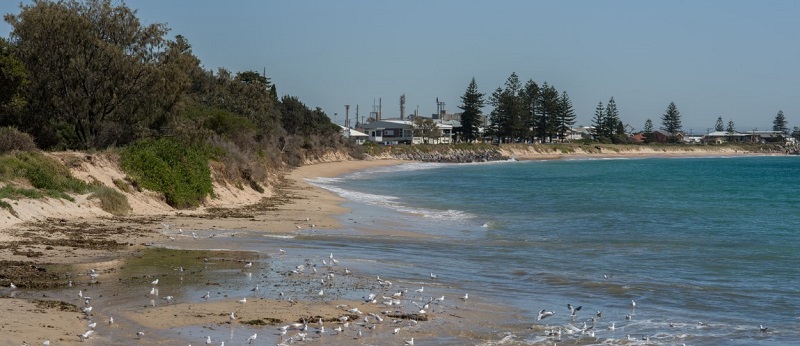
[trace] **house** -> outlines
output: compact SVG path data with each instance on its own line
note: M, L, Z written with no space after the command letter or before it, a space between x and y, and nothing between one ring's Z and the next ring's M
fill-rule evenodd
M741 143L747 141L747 135L742 133L735 132L721 131L715 131L707 134L703 136L702 143L710 144L735 143Z
M342 126L340 124L341 132L342 136L349 139L353 140L356 144L360 145L364 144L369 137L368 135L362 132Z
M653 132L653 142L658 143L671 143L674 136L670 133L662 130L657 130ZM675 139L675 142L683 142L684 136L681 132L674 135Z
M433 138L426 138L415 136L414 131L415 127L413 121L394 119L382 119L366 123L361 126L370 141L377 143L389 145L398 144L421 144L426 141L430 144L448 144L452 143L453 129L453 125L437 123L436 125L441 131L441 137Z

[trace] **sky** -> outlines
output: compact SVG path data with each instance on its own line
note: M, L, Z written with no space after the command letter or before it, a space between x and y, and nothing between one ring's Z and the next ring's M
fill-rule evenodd
M205 69L214 70L223 67L233 72L265 69L280 94L298 96L308 107L321 107L336 123L344 123L345 104L351 105L350 115L353 120L357 104L360 116L368 115L380 98L384 118L399 116L399 95L406 94L406 113L434 114L437 97L451 114L459 111L460 99L472 78L487 97L514 72L523 82L532 79L541 85L544 81L569 94L577 115L577 125L591 125L596 106L614 96L622 121L640 131L648 118L659 129L662 115L671 101L680 111L684 131L696 134L712 130L718 117L734 122L738 131L769 130L778 111L783 110L790 128L800 125L800 1L675 0L665 1L614 0L518 1L411 0L401 1L365 0L310 1L300 0L251 0L229 1L195 0L128 0L144 24L167 23L170 38L180 34L187 38ZM0 5L1 13L19 13L16 0L4 0ZM12 28L6 22L0 23L0 35L7 37Z

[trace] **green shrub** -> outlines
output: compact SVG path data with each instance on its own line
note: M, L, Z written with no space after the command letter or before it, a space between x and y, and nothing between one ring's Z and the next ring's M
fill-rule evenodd
M99 199L101 209L114 215L121 216L126 215L131 209L126 196L114 189L103 185L96 187L94 192L88 197L91 199L95 198Z
M82 181L73 177L68 169L56 160L46 156L39 152L17 152L0 156L0 180L7 180L26 179L34 188L46 191L52 191L47 195L62 196L58 193L83 193L88 191L89 185Z
M37 149L36 145L32 136L27 133L21 132L15 128L9 127L0 127L0 154L15 150L22 151L33 151Z
M207 195L213 194L213 188L208 161L214 156L208 146L196 144L183 144L171 139L162 138L158 140L146 140L134 143L121 151L121 166L131 178L144 188L161 193L169 205L178 208L185 208L198 206Z

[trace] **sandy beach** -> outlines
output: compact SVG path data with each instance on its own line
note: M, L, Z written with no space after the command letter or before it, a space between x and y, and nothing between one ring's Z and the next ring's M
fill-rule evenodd
M316 266L277 252L259 258L252 253L237 251L209 251L227 244L222 240L253 232L287 234L314 229L335 229L341 226L336 216L347 212L339 196L308 184L305 179L336 176L370 168L402 164L398 159L333 162L303 166L278 179L266 194L217 185L217 197L198 210L173 210L146 192L128 195L135 213L127 217L113 217L99 210L91 201L79 196L74 203L58 201L21 201L15 204L16 216L0 213L0 310L6 313L0 320L0 345L36 345L48 339L56 345L78 345L92 322L98 322L88 340L101 344L170 344L176 340L202 343L196 335L229 333L245 345L247 336L260 332L260 344L272 344L303 335L309 340L319 337L317 321L322 320L328 333L344 325L339 319L362 320L371 313L387 320L381 324L373 321L375 333L359 337L357 329L367 334L371 323L342 331L348 339L327 339L326 344L403 344L398 337L389 342L382 338L396 334L394 328L407 328L404 338L431 336L433 326L451 328L469 339L468 323L491 325L491 314L508 316L515 313L487 302L471 301L468 309L452 295L446 304L431 307L429 327L416 327L417 315L387 317L385 306L356 299L342 299L347 293L314 295L317 290L354 290L392 295L394 288L384 287L374 278L347 274L342 266L329 266L317 272ZM576 153L572 157L745 155L741 152L699 151L669 152L648 151L632 153ZM251 292L250 287L238 287L239 296L228 295L222 288L226 285L225 277L238 283L244 275L260 274L274 281L245 297L240 292ZM101 159L74 169L77 176L109 182L121 174ZM571 155L538 154L531 152L511 152L517 159L558 159ZM276 327L308 321L308 326L282 336ZM278 291L279 287L291 287L308 296L295 298ZM179 289L194 295L173 300L168 292ZM206 251L202 253L188 251L170 254L154 251L163 248ZM254 262L262 270L253 274L244 266ZM93 295L91 300L83 300L78 291ZM317 286L319 280L328 280L329 286ZM201 299L202 292L208 290L210 297ZM162 294L147 294L157 288ZM347 312L356 307L360 313ZM378 303L387 297L377 296ZM13 282L18 288L7 287Z

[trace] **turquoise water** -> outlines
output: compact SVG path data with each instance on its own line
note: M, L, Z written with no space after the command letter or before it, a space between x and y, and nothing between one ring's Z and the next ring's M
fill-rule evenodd
M347 227L416 232L430 236L421 238L393 237L319 236L309 235L298 241L347 253L352 261L376 259L398 279L415 280L436 271L441 281L479 297L519 308L532 325L539 309L555 310L556 315L544 321L550 326L568 325L571 320L566 304L584 307L577 317L578 324L602 310L602 317L596 321L597 342L627 343L628 334L639 341L647 336L651 343L705 345L793 344L800 341L800 232L800 157L722 157L718 158L662 158L540 161L458 165L416 163L362 172L333 179L320 179L312 182L347 197L352 211L341 218ZM543 342L541 333L509 323L508 329L521 342ZM769 332L760 332L759 324L769 328ZM614 322L617 331L606 330Z

